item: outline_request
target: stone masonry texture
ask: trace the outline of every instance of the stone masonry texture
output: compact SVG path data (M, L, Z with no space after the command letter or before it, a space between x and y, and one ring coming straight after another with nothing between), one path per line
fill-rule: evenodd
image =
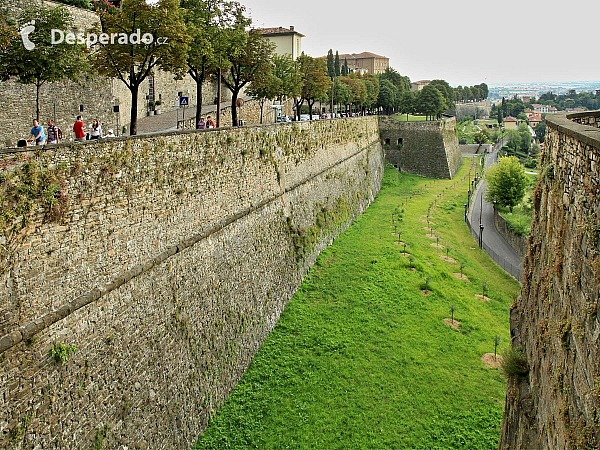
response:
M600 292L600 133L597 127L600 111L570 115L547 115L546 147L541 160L541 173L533 197L535 211L524 268L522 290L511 310L511 333L513 347L520 348L528 368L526 376L509 376L500 449L600 449L600 326L598 309Z
M441 120L433 121L400 121L390 116L380 116L380 132L382 144L384 148L387 161L403 171L423 176L438 178L452 178L460 166L462 159L456 132L456 120L452 117L445 117Z
M0 448L51 448L70 449L101 448L189 449L241 376L320 251L332 242L371 202L380 188L384 165L377 116L218 130L195 131L45 147L42 151L0 152L0 196L3 208L0 223ZM68 361L60 362L49 356L52 347L76 346Z

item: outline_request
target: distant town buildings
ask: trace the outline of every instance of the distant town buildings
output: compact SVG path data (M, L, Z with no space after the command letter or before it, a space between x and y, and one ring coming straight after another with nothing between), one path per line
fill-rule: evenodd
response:
M421 90L432 81L430 80L421 80L411 83L411 91L416 92L420 91Z
M504 120L504 126L506 130L514 130L518 129L518 119L512 116L507 116Z
M343 64L345 59L347 61L349 70L355 73L366 73L377 74L384 73L387 68L389 68L389 58L369 52L361 52L363 53L343 54L339 54L340 63Z
M267 38L276 45L275 52L276 54L281 55L288 54L294 61L302 52L301 39L305 36L295 30L293 25L288 28L279 27L273 28L261 28L257 29L263 36Z

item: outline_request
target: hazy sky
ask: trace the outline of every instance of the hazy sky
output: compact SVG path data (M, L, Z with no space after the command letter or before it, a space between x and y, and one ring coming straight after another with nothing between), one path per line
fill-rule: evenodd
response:
M471 85L486 82L571 81L600 80L600 56L598 51L600 14L600 1L592 0L582 3L558 1L506 0L502 1L478 0L419 1L383 0L277 0L239 0L247 7L256 27L294 26L303 35L302 49L311 56L324 56L330 47L342 53L356 53L368 51L389 57L391 66L413 80L442 78L453 84Z

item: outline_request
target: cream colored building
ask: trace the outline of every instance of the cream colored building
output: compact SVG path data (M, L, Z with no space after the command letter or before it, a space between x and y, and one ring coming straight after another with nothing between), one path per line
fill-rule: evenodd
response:
M363 53L343 54L339 54L340 64L340 68L346 59L350 70L356 73L366 73L377 74L384 73L389 66L389 58L369 52L361 52Z
M271 28L265 28L257 29L263 36L267 38L276 45L275 52L276 54L281 55L287 54L294 60L302 53L301 40L304 36L304 35L294 30L294 26L290 26L289 29L281 27Z

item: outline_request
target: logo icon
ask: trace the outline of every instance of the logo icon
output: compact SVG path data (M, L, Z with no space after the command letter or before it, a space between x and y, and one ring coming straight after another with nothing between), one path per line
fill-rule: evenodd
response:
M35 44L28 38L30 34L35 31L35 19L30 22L26 23L20 31L20 33L25 49L29 51L33 50L35 48Z

